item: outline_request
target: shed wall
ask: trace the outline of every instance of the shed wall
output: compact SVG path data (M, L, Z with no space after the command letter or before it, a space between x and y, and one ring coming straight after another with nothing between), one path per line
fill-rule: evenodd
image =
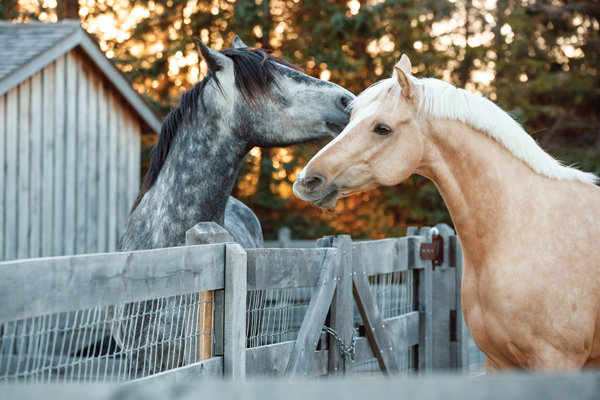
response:
M130 208L139 190L141 141L141 128L139 119L97 69L78 50L73 50L0 97L0 260L47 256L53 256L115 251L119 239L126 226Z

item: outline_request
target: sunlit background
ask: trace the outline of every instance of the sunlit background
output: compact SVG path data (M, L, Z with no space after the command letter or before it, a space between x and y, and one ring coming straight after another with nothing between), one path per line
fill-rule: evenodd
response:
M338 83L357 94L376 81L389 75L402 53L411 57L414 75L439 78L495 101L519 120L542 146L568 163L578 163L585 170L600 171L600 140L598 67L600 3L587 1L483 0L418 1L398 0L339 1L267 0L239 1L157 0L151 1L107 0L79 0L79 15L83 27L97 38L101 48L131 80L136 90L151 101L163 116L177 105L180 94L196 84L206 73L206 63L199 58L195 43L196 37L217 50L229 47L236 33L250 46L266 48L300 66L310 75ZM434 184L416 175L397 187L370 191L342 201L334 214L323 213L296 199L291 188L297 174L319 147L300 146L291 149L253 149L243 166L233 193L255 211L263 224L265 236L272 238L281 225L291 226L294 237L317 237L327 234L350 233L354 236L377 238L404 234L407 226L451 222ZM0 18L24 23L33 19L55 23L63 15L57 0L1 0ZM155 138L145 144L146 159Z

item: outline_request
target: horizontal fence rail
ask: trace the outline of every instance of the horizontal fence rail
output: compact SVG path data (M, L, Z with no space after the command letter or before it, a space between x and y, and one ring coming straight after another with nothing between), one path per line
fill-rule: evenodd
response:
M462 252L457 238L449 227L410 229L407 237L353 242L349 236L323 237L308 247L241 249L222 228L213 223L201 223L186 233L187 246L142 251L7 261L0 264L0 383L97 382L132 382L142 380L152 382L211 380L221 378L240 380L250 377L310 377L341 374L372 375L394 375L453 368L472 373L481 371L483 358L470 337L460 310L460 283L462 276ZM444 238L444 262L434 268L434 261L421 257L422 244L432 243L435 234Z

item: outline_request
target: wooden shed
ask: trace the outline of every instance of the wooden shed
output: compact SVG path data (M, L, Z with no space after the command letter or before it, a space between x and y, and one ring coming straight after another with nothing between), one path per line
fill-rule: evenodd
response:
M0 260L114 251L127 223L129 210L139 190L140 178L141 134L160 132L161 122L154 110L132 87L129 81L101 51L96 41L81 28L79 21L64 20L58 23L40 23L16 24L0 21Z

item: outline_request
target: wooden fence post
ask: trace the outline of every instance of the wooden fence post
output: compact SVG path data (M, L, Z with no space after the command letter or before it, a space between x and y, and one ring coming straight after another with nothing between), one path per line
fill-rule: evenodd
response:
M421 241L416 239L409 241L409 268L413 268L413 275L416 297L420 319L419 326L418 365L418 370L422 372L428 372L432 370L433 360L433 337L432 330L433 326L432 313L432 262L420 259L420 247ZM419 232L417 228L412 227L407 230L407 236L418 236ZM431 239L428 230L423 230L421 235L425 234L425 241L430 243ZM416 268L417 264L422 268Z
M246 363L246 306L247 284L247 254L239 244L235 243L226 244L225 269L224 310L225 319L224 326L224 352L223 367L225 379L240 381L245 379Z
M345 348L351 344L353 335L353 281L352 277L353 271L353 260L352 262L353 248L352 241L350 235L339 235L337 243L337 272L336 270L337 283L336 288L330 309L329 327L338 333ZM330 333L328 343L329 352L328 367L329 375L344 374L352 374L353 370L353 363L339 350L339 344Z
M215 296L214 291L199 292L198 302L198 306L192 306L187 309L198 312L197 318L185 318L185 321L190 321L189 325L186 329L188 339L186 340L184 360L188 363L193 363L196 359L195 354L199 355L197 361L201 361L211 358L213 354L218 355L213 350L213 342L215 349L222 348L222 336L218 335L214 335L209 332L215 332L222 331L221 325L223 316L219 314L213 319L213 303L222 298L222 296ZM200 222L186 232L186 246L220 243L234 241L226 230L214 222ZM193 339L196 332L207 332L200 335L197 342ZM190 303L195 301L189 295L186 302ZM217 308L223 308L217 305Z
M433 335L433 369L450 369L452 364L451 359L451 316L453 309L455 314L455 294L454 290L455 282L454 268L450 268L449 257L450 259L450 237L455 234L454 230L446 224L439 224L434 227L438 230L438 234L444 238L444 260L441 266L436 266L432 273L433 293L432 299Z
M279 248L289 248L291 239L291 229L288 227L281 227L278 232L278 240Z
M463 269L463 257L462 248L457 236L453 236L450 241L454 243L454 255L456 274L456 290L455 294L456 300L456 339L457 345L456 364L456 368L466 373L469 373L469 342L471 338L470 334L463 316L461 298L461 292Z

